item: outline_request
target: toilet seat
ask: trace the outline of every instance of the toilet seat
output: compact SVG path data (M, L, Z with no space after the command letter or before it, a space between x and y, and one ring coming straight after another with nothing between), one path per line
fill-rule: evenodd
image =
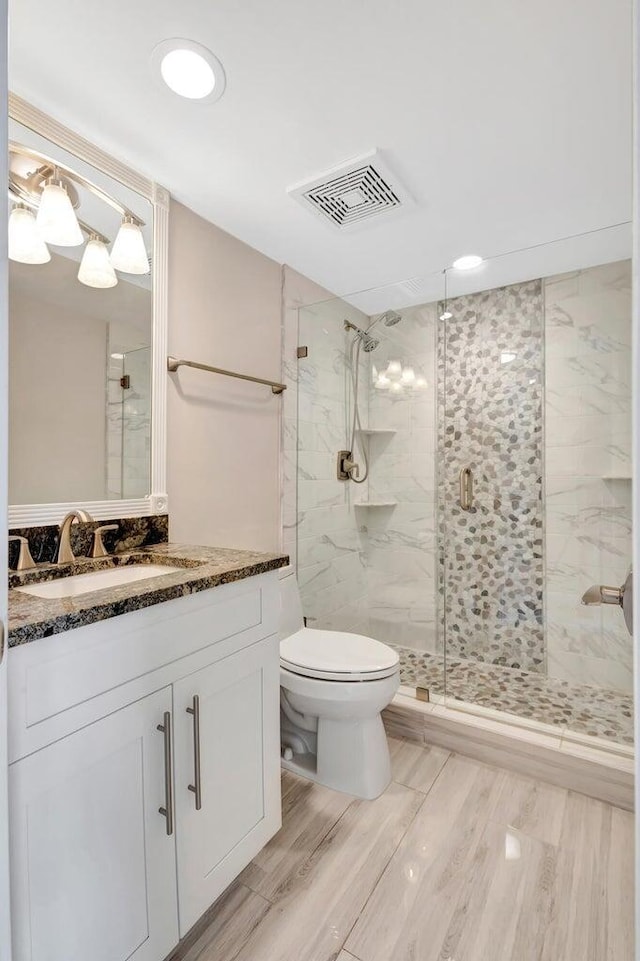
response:
M305 677L344 682L369 681L390 677L398 671L399 659L397 653L386 645L366 636L343 632L302 628L280 642L280 664L285 670Z

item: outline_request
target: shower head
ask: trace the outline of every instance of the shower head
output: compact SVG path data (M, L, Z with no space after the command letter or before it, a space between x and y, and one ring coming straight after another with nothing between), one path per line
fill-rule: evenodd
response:
M383 321L386 327L392 327L398 324L402 320L402 316L395 311L389 310L382 314L382 316L378 319Z
M345 319L344 324L345 329L354 331L358 339L360 340L362 348L365 352L370 352L374 350L378 347L380 342L371 336L365 331Z
M374 350L378 347L380 342L366 333L364 332L358 332L357 336L361 338L362 348L365 352L370 352Z

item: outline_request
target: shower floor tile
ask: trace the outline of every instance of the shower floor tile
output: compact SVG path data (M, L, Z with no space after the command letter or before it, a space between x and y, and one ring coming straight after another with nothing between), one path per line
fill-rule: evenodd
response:
M444 694L455 699L565 728L577 732L625 744L633 744L633 696L613 690L573 684L522 670L486 664L468 659L446 659L446 682L442 655L429 654L391 644L399 652L401 683L409 687L422 686L437 694Z

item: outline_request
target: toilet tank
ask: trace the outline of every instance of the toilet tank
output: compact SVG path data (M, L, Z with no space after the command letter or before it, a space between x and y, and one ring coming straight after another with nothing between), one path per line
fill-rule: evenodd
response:
M279 635L282 640L304 627L303 613L300 595L294 568L289 566L281 570L280 589L280 614Z

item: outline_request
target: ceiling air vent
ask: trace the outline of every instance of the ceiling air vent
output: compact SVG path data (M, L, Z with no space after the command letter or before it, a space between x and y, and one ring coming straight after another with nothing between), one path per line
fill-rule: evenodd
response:
M376 150L368 154L339 166L312 180L288 189L289 194L327 220L336 228L345 229L358 226L372 218L402 210L412 202L407 192L390 172Z

